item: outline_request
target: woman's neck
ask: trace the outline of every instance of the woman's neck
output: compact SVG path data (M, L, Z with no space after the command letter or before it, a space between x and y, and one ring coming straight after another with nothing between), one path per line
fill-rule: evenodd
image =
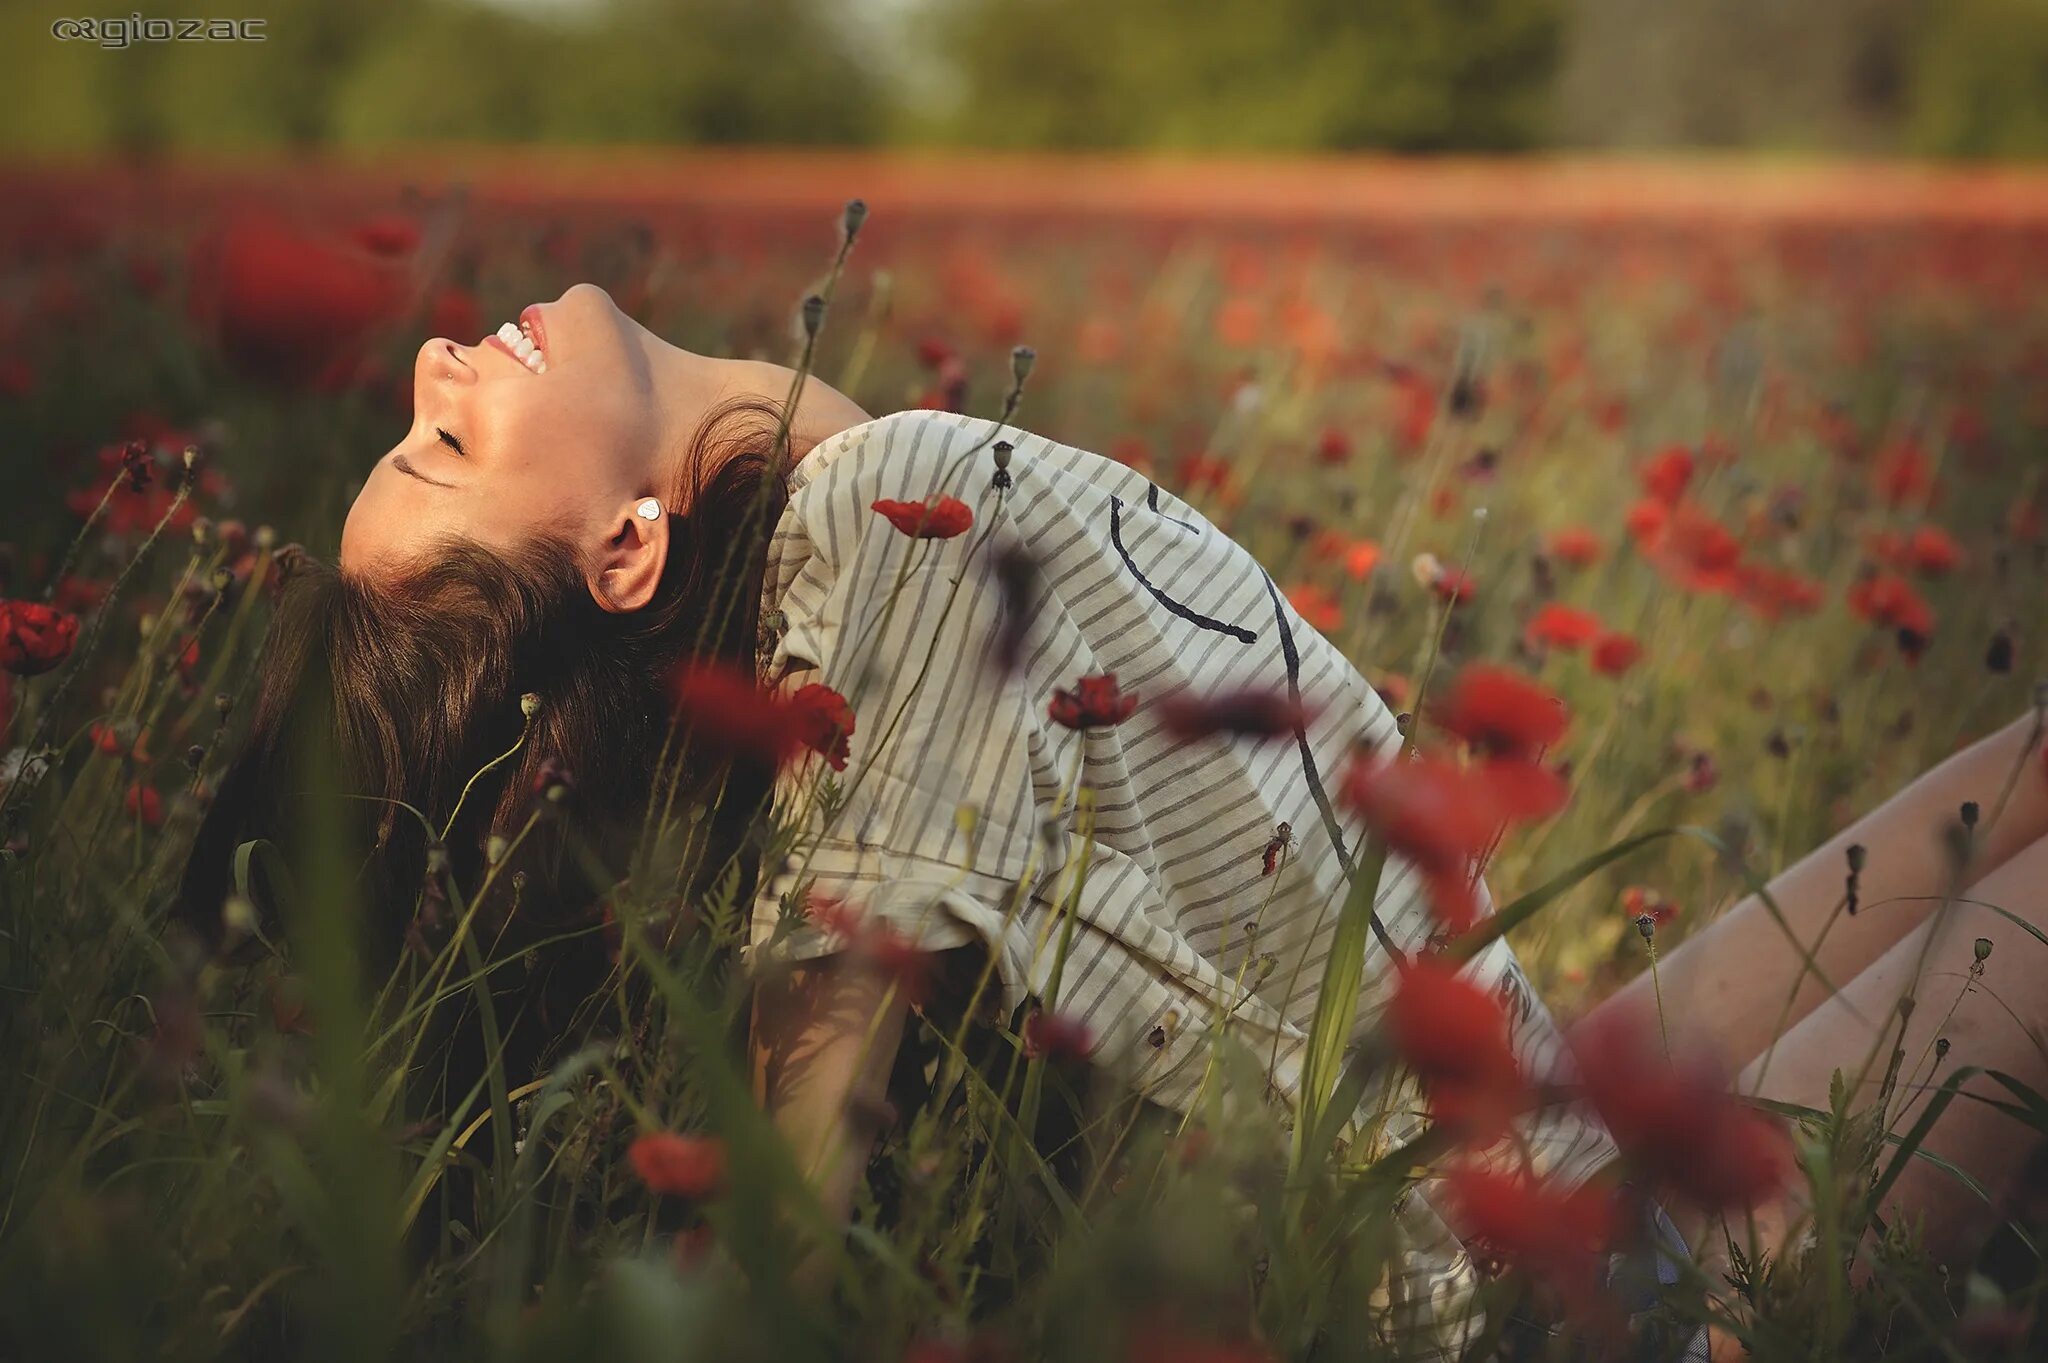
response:
M707 413L735 398L759 398L779 408L786 400L796 376L794 369L770 362L695 354L657 340L648 359L655 397L668 433L661 445L679 459L693 446L698 429ZM806 378L791 423L791 448L801 451L845 429L873 419L864 409L818 377ZM664 485L677 486L672 476Z

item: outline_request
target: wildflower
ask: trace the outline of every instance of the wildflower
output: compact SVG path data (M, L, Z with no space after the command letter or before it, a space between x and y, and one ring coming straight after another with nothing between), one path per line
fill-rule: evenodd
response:
M79 622L77 616L49 605L21 600L0 600L0 667L15 675L28 676L46 672L60 665L71 652L78 636Z
M649 1132L635 1137L627 1152L637 1175L653 1192L688 1197L706 1197L723 1185L726 1168L726 1153L723 1143L715 1138L691 1136L670 1132Z
M1535 682L1505 667L1477 662L1460 671L1432 716L1437 725L1485 752L1503 757L1528 757L1558 741L1569 724L1569 715L1562 700Z
M1598 538L1592 530L1582 526L1573 526L1554 533L1547 542L1548 553L1559 561L1574 567L1584 567L1596 562L1600 556L1601 546Z
M820 683L810 683L797 690L788 702L797 729L805 746L821 754L835 770L844 770L849 756L849 736L854 728L854 716L846 699L836 691Z
M1316 452L1318 460L1325 465L1342 465L1348 462L1352 455L1352 442L1343 430L1335 426L1328 426L1323 429L1318 438Z
M1568 1189L1521 1171L1505 1172L1462 1163L1444 1173L1447 1209L1460 1236L1485 1252L1552 1283L1575 1311L1596 1307L1603 1256L1616 1231L1616 1216L1611 1197L1594 1183Z
M1024 1055L1031 1059L1044 1057L1060 1061L1086 1058L1094 1048L1095 1040L1088 1028L1077 1020L1034 1007L1022 1026L1021 1035Z
M1602 622L1592 612L1554 602L1543 604L1525 627L1525 638L1532 643L1567 651L1574 651L1594 641L1602 632Z
M1933 470L1926 454L1915 441L1900 440L1879 454L1872 471L1874 488L1887 504L1894 507L1927 504L1935 491Z
M1857 615L1882 628L1911 630L1922 636L1931 634L1934 624L1933 610L1906 579L1894 573L1878 572L1863 577L1849 588L1846 599L1851 610Z
M1905 557L1913 568L1924 576L1933 577L1946 576L1961 563L1962 552L1955 540L1946 530L1936 526L1921 526L1913 531L1905 546Z
M1139 697L1122 693L1117 685L1114 672L1079 678L1073 690L1056 689L1047 710L1051 719L1067 728L1078 729L1119 724L1134 714Z
M1641 482L1648 495L1667 506L1677 505L1695 473L1693 455L1682 446L1670 446L1648 461L1641 472Z
M1379 544L1373 541L1360 539L1352 542L1344 552L1342 557L1344 571L1356 581L1364 581L1370 577L1380 561L1381 551Z
M1654 499L1645 499L1634 503L1624 515L1624 528L1639 550L1645 550L1656 542L1661 535L1669 518L1669 508L1663 503Z
M1679 914L1679 906L1654 889L1639 885L1631 885L1624 890L1622 901L1623 912L1632 922L1648 918L1653 926L1660 928L1669 924Z
M751 675L724 663L691 660L676 669L670 686L679 713L690 720L694 739L708 748L731 755L746 755L783 765L807 748L820 752L837 767L844 764L841 727L851 732L851 717L842 698L825 688L799 690L802 701L782 699L761 687Z
M1288 602L1306 623L1320 632L1328 634L1335 631L1342 625L1342 612L1337 600L1321 587L1311 583L1302 583L1287 589L1284 594Z
M1422 956L1402 966L1387 1010L1388 1033L1403 1059L1425 1087L1435 1120L1459 1126L1470 1140L1489 1145L1503 1133L1509 1120L1526 1106L1528 1090L1513 1053L1506 1016L1496 995L1458 973L1456 967Z
M1626 1013L1598 1012L1574 1027L1568 1037L1584 1094L1633 1166L1676 1196L1711 1212L1755 1206L1784 1188L1792 1168L1791 1144L1781 1125L1744 1105L1729 1091L1711 1062L1698 1056L1668 1060L1658 1051L1658 1022L1645 1008Z
M1168 732L1184 741L1219 735L1262 739L1287 735L1306 725L1314 713L1300 701L1272 689L1245 687L1212 696L1197 697L1184 690L1160 702L1157 708Z
M153 829L161 826L163 817L162 802L159 793L152 787L136 782L128 787L124 800L124 808L131 817L137 817L148 827Z
M1642 646L1633 636L1619 632L1607 632L1595 639L1590 652L1590 659L1594 670L1601 675L1615 677L1626 673L1642 656Z
M972 511L963 501L948 494L916 501L877 499L870 504L873 509L883 514L898 531L917 538L951 538L965 532L973 523Z
M1511 760L1490 761L1468 768L1428 755L1411 761L1383 761L1362 753L1347 767L1337 798L1385 840L1389 851L1412 862L1422 877L1436 913L1454 933L1469 928L1478 910L1468 878L1468 862L1484 853L1502 825L1555 811L1567 798L1561 780L1533 764Z

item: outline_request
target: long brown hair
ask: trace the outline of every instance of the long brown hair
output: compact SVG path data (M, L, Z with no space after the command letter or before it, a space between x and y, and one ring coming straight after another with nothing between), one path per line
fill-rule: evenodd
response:
M459 885L475 885L490 840L525 826L548 785L567 784L566 811L529 840L509 945L560 935L565 922L592 923L600 886L559 853L566 827L613 853L629 846L654 787L672 712L665 679L686 655L755 668L759 594L769 532L787 499L787 470L800 451L774 452L780 404L742 396L708 413L685 459L684 515L671 515L670 551L653 601L638 612L608 613L591 599L572 544L545 535L508 554L457 540L401 581L371 583L309 558L292 564L264 646L250 731L208 806L179 890L180 915L204 935L217 938L235 847L262 837L290 852L311 811L300 756L309 740L324 741L346 796L345 822L364 854L365 944L374 963L392 964L411 929L431 858L446 857ZM772 768L742 761L728 770L711 811L704 877L738 856L743 896L753 887L745 837L772 785ZM555 957L573 962L506 1063L536 1059L604 957L593 940ZM712 795L684 773L682 799ZM486 766L517 745L517 752L470 784Z

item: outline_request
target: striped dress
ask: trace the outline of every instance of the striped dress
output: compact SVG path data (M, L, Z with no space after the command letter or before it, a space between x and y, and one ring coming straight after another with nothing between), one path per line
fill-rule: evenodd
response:
M1363 831L1332 798L1351 750L1397 744L1395 718L1357 668L1301 617L1252 555L1147 475L1095 453L965 414L910 410L866 422L821 441L793 466L790 499L771 538L763 590L762 672L785 694L816 680L846 695L857 718L832 817L813 794L824 758L809 754L780 778L779 813L803 829L795 850L762 870L747 959L801 959L834 950L841 941L800 916L804 893L848 901L933 950L979 941L994 955L1005 1018L1034 996L1099 1039L1094 1058L1155 1102L1186 1111L1205 1079L1208 1028L1220 1016L1270 1069L1270 1092L1292 1105L1330 944ZM1178 740L1165 730L1154 703L1183 691L1202 697L1249 686L1299 696L1312 719L1290 737ZM1435 927L1415 870L1394 858L1381 876L1356 1036L1372 1028L1392 975L1382 941L1412 952ZM1559 1034L1504 941L1494 943L1471 970L1505 999L1526 1073L1555 1076L1562 1062ZM1523 1126L1542 1165L1575 1180L1613 1153L1604 1131L1555 1108ZM1471 1267L1429 1208L1426 1188L1407 1213L1425 1296L1462 1295ZM1117 725L1071 730L1048 717L1053 691L1105 672L1140 700L1134 715ZM1017 668L1006 676L995 660L1007 605L990 564L1007 545L1021 545L1038 565ZM966 534L922 541L898 532L871 502L958 496L975 515ZM1284 829L1289 843L1269 875L1264 853ZM1007 488L997 479L996 442L1010 443ZM1092 830L1074 799L1077 783L1092 792ZM1397 1140L1420 1124L1408 1115L1386 1133Z

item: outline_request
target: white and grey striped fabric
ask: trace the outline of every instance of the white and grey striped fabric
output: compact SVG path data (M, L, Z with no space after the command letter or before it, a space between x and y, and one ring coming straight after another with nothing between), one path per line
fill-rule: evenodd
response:
M863 907L934 950L980 940L996 955L1004 1013L1035 995L1100 1038L1095 1058L1156 1102L1185 1111L1205 1080L1208 1026L1221 1014L1270 1068L1271 1090L1291 1105L1327 954L1363 830L1333 802L1350 749L1396 743L1395 720L1360 671L1300 617L1253 555L1144 473L1086 450L964 414L911 410L868 421L818 443L793 467L792 496L772 537L763 592L763 672L785 691L819 680L846 695L856 715L840 813L828 825L807 795L824 761L810 754L782 777L777 800L807 833L790 857L763 870L748 959L813 957L838 941L789 914L803 888ZM1201 696L1245 686L1297 693L1314 714L1305 730L1285 739L1177 741L1163 729L1155 703L1184 689ZM1383 942L1413 951L1435 926L1412 868L1395 859L1382 877L1357 1032L1370 1028L1393 975ZM1562 1062L1557 1032L1504 942L1495 944L1472 967L1507 1000L1527 1071L1554 1075ZM1008 543L1022 544L1040 566L1017 672L1004 678L993 661L1005 606L990 564ZM1605 1132L1569 1113L1555 1112L1525 1128L1541 1164L1575 1180L1613 1153ZM1047 716L1054 690L1106 671L1140 703L1123 724L1070 731ZM870 507L877 498L915 500L940 492L959 497L974 511L974 527L953 539L912 540ZM1412 1200L1418 1270L1441 1296L1469 1283L1469 1267L1422 1197ZM1084 884L1073 896L1082 833L1070 789L1076 764L1096 803ZM1263 874L1263 851L1283 823L1293 838L1274 875ZM1056 998L1048 999L1067 898L1073 925ZM996 486L995 442L1010 442L1009 488ZM1395 1140L1416 1128L1411 1114L1384 1133Z

